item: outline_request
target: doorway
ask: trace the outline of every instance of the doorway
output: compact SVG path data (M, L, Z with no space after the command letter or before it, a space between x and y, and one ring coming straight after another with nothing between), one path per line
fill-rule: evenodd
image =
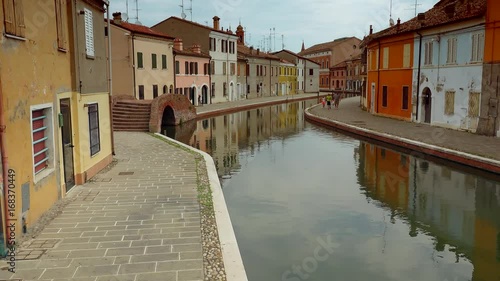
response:
M192 86L194 87L190 88L189 94L189 98L192 104L192 105L196 105L196 87Z
M202 88L202 103L204 104L208 104L208 86L204 85Z
M66 192L70 191L75 185L73 150L72 137L71 114L71 107L70 98L60 99L60 110L62 117L62 125L61 129L62 141L63 161L64 173L64 177L66 189Z
M422 99L423 99L424 119L424 123L430 124L431 123L432 101L432 95L431 91L428 87L423 90Z

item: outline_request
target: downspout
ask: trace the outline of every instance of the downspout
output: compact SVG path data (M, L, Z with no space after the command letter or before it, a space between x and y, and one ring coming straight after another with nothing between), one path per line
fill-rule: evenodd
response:
M247 68L248 70L250 69L248 63L249 63L247 58L245 61L245 71L246 75L245 76L246 81L245 86L245 91L246 99L248 99L248 94L249 96L248 89L248 78L250 70L247 74ZM248 68L247 67L248 65Z
M8 246L7 242L10 237L10 231L7 231L7 226L8 226L7 222L8 204L8 193L5 191L8 190L8 158L6 149L5 144L6 139L5 135L5 131L6 127L5 122L3 108L3 94L2 90L3 90L1 79L0 76L0 149L2 160L1 158L2 164L2 176L3 184L2 195L4 200L3 204L4 204L3 209L1 212L1 218L3 223L2 227L5 235L3 235L4 241L0 242L5 242L4 245ZM4 253L0 253L0 257L4 255Z
M133 73L134 95L135 98L138 99L137 96L137 91L136 74L136 70L135 53L134 34L131 34L130 38L132 47L132 63Z
M380 39L378 39L378 52L377 75L377 83L376 102L376 112L378 115L379 111L379 104L380 86L380 64L382 63L380 59L381 59L381 46Z
M176 65L177 65L176 61L176 57L175 48L173 47L173 62L174 78L174 88L172 92L172 94L175 94L176 88L177 90L176 85L177 87L176 81L178 76L177 72L177 68ZM180 69L180 65L179 63L179 67Z
M111 145L112 155L116 155L115 152L114 138L113 117L113 106L112 83L112 60L111 41L111 37L110 14L110 5L109 1L105 0L106 8L106 20L107 24L108 46L108 78L109 104L109 108L111 123L110 121L110 125Z
M270 92L270 96L272 96L272 82L271 78L272 79L271 75L272 61L270 58L269 61L270 65L269 63L270 68L269 71L266 71L266 75L269 75L269 79L270 83L269 88Z
M417 33L419 36L419 52L418 61L417 80L416 78L417 84L416 103L416 112L415 121L418 121L419 117L419 102L420 82L421 64L422 44L422 37L423 37L421 33L417 32Z

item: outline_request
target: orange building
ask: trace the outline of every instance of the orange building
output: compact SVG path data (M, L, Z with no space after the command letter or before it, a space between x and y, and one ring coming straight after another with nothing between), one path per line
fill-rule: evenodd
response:
M369 111L375 114L399 119L408 120L412 120L412 98L413 60L414 38L413 32L402 32L402 25L399 20L397 24L389 28L378 33L372 34L367 38L368 65L367 106Z
M500 23L500 1L496 0L487 0L487 7L485 29L485 46L484 55L483 74L481 108L482 108L478 126L477 133L490 136L495 136L500 137L500 95L497 90L500 86L498 81L500 81L500 50Z

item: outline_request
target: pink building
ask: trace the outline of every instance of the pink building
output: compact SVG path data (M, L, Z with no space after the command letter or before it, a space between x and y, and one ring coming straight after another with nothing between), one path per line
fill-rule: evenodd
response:
M175 64L175 81L176 85L175 94L182 94L186 95L193 105L207 104L211 103L211 96L209 91L210 79L210 62L211 58L209 55L202 52L200 45L194 45L188 50L183 48L182 39L177 38L174 42L174 51L173 49Z

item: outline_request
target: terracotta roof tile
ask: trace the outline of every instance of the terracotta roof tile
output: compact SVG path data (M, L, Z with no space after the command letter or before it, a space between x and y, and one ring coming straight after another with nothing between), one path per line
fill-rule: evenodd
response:
M280 58L272 54L271 54L261 51L257 55L257 50L255 49L254 48L251 52L251 48L242 44L237 44L237 51L239 56L247 57L251 57L265 59L276 60L280 60Z
M419 20L418 16L406 22L402 23L398 26L397 24L379 32L366 37L363 41L364 45L375 39L408 32L413 32L427 28L463 21L484 16L486 12L486 0L441 0L432 8L424 13L423 12L425 19Z
M207 29L221 33L231 35L236 37L236 34L235 34L231 31L218 30L213 28L209 26L204 25L194 22L183 19L173 16L172 16L150 27L152 28L166 21L171 20L176 20L184 22L189 24Z
M115 19L110 21L113 25L121 27L125 29L134 33L151 36L170 40L174 40L176 38L166 35L166 34L155 31L146 26L141 25L133 24L123 21L120 23L116 23Z
M283 49L283 50L272 53L271 54L275 55L281 52L285 52L292 55L304 60L306 60L310 62L314 63L318 65L320 65L320 64L308 58L306 58L298 54L286 49Z
M302 56L303 56L315 53L322 51L326 51L330 50L336 46L350 39L356 38L357 39L356 37L346 37L342 38L336 39L334 41L323 43L317 44L309 48L308 48L304 51L297 53Z
M173 51L173 53L177 55L192 56L196 57L209 58L210 60L211 56L210 55L203 52L199 53L194 52L190 50L183 49L182 51L174 48Z

